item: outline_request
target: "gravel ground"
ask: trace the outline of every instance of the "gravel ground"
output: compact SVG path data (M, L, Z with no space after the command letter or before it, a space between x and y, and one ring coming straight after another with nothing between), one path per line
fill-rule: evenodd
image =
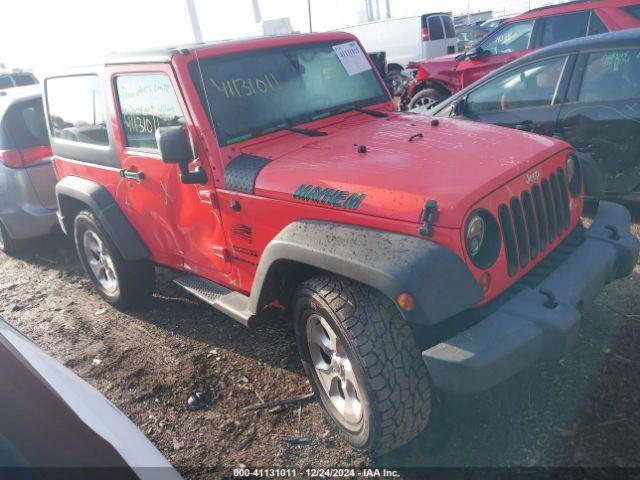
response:
M467 398L437 396L430 428L400 451L375 460L346 446L326 419L316 401L255 412L242 411L244 406L304 394L311 391L298 360L289 317L275 314L251 331L188 296L171 283L172 273L161 269L156 295L142 308L124 313L114 310L101 300L82 271L71 242L58 233L50 237L32 242L17 259L0 255L0 314L43 349L92 384L123 410L187 478L212 478L241 465L253 467L338 467L370 465L396 467L408 478L413 474L405 466L535 466L561 465L640 466L640 297L640 266L630 278L610 284L586 314L578 346L565 360L538 365L484 394ZM204 392L208 401L204 409L188 411L187 398L195 392ZM633 229L640 235L639 223Z

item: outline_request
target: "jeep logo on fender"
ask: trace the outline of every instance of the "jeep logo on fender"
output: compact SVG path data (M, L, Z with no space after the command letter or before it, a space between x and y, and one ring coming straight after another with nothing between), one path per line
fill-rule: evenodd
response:
M319 203L329 205L335 207L340 207L353 210L357 209L365 198L367 194L352 193L342 190L338 190L331 188L324 188L319 186L315 186L311 184L301 184L293 194L293 199L303 200L309 202Z
M529 185L538 181L540 177L540 175L539 171L535 171L528 174L526 174L525 181L526 184Z

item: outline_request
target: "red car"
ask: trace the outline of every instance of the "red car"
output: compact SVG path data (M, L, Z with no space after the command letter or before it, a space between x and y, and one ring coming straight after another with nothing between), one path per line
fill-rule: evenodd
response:
M608 281L630 274L638 256L638 241L630 232L630 215L622 206L603 202L590 229L581 227L583 176L589 176L571 147L562 141L487 125L447 119L434 119L397 112L385 86L354 36L342 32L275 37L191 46L111 57L103 67L85 68L45 80L45 103L58 183L56 187L61 227L74 238L81 262L103 299L120 309L145 299L154 291L154 264L183 272L175 283L250 328L262 321L261 312L267 308L290 308L300 356L315 393L331 418L354 446L384 453L407 442L428 425L431 384L450 392L467 393L487 389L537 360L561 356L576 337L582 310Z
M575 38L613 31L640 27L640 3L636 0L583 0L538 8L509 19L470 50L458 55L451 55L410 64L407 68L416 69L414 81L410 83L402 94L401 102L402 108L411 109L418 106L428 106L434 104L455 93L500 67L536 49Z

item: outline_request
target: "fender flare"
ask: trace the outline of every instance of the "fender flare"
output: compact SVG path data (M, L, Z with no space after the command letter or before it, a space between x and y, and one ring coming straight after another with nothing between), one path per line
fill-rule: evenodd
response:
M595 160L587 153L576 151L581 167L583 178L583 184L584 196L589 199L600 200L604 195L604 179L601 171Z
M61 227L65 233L70 236L73 234L73 223L76 215L83 205L89 208L95 215L125 260L130 261L136 261L149 258L151 253L143 241L106 188L93 181L74 176L67 176L57 183L55 189L58 206L58 216Z
M256 272L249 302L249 311L256 312L271 300L264 288L277 280L277 265L281 262L293 262L337 274L365 284L381 292L395 303L399 294L405 292L411 294L415 300L415 307L412 311L400 310L407 320L415 323L433 325L472 306L482 298L482 290L462 259L451 251L429 240L402 234L350 225L316 220L301 220L289 224L268 244L262 255Z

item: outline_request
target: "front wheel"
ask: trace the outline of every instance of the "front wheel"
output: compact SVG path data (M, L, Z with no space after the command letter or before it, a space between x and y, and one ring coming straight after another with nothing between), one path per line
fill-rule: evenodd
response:
M408 110L411 110L417 107L424 107L428 109L432 107L446 98L446 96L438 90L434 88L425 88L416 93L411 99L408 106Z
M92 212L84 210L77 215L74 222L74 236L77 252L83 266L102 298L110 304L117 308L123 309L142 302L153 293L155 282L155 270L153 265L146 260L131 262L124 259L100 223Z
M333 275L320 275L305 282L299 287L294 300L294 327L296 340L302 359L304 368L316 395L331 419L335 423L352 446L379 454L388 452L406 443L426 427L430 412L430 393L427 370L410 328L394 304L380 293L364 285Z

